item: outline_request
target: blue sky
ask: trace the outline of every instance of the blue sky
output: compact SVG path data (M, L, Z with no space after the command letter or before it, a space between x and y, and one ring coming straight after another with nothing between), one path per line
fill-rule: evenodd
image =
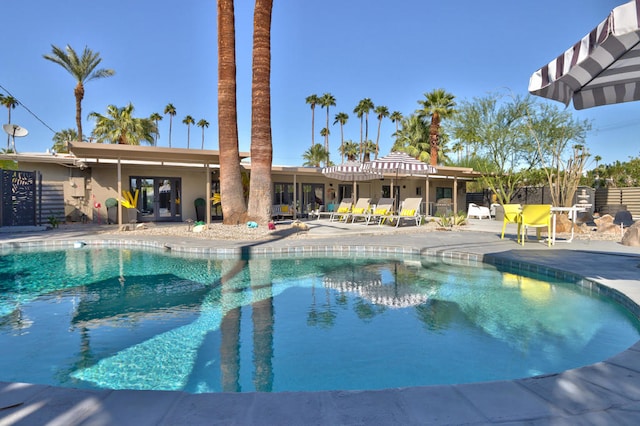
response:
M275 165L301 165L303 152L311 145L311 110L304 100L308 95L330 92L338 103L330 109L332 159L339 159L340 127L332 125L335 113L345 112L351 116L345 128L345 139L359 140L360 123L352 111L362 98L371 98L374 103L407 115L416 110L425 93L440 87L455 95L457 100L469 100L499 91L526 95L530 75L571 46L604 19L622 0L540 0L532 3L513 0L458 1L400 0L393 2L378 0L274 0L272 35L272 124ZM91 111L105 113L107 105L123 106L132 101L136 117L146 117L172 103L178 111L173 121L172 147L187 147L187 126L181 122L186 115L211 122L205 133L205 148L218 150L217 127L216 1L188 0L181 2L162 0L114 0L110 2L17 0L3 2L3 54L0 63L0 84L43 121L44 125L21 106L12 111L12 122L29 129L29 135L16 141L18 152L43 152L52 145L53 131L75 127L74 80L61 67L41 58L51 51L51 43L61 47L68 44L80 52L86 45L103 57L102 67L115 69L115 77L87 82L83 110L83 130L88 135L94 124L86 118ZM638 102L577 111L569 107L576 118L593 120L594 129L587 137L587 147L605 163L640 156ZM253 0L236 0L238 107L240 150L250 150L251 57ZM384 119L381 131L381 155L389 152L395 125ZM326 110L316 107L316 143L322 140L319 133L326 121ZM167 115L160 124L159 146L168 146L169 119ZM191 126L190 147L200 149L202 129ZM378 120L370 117L370 138L374 140ZM1 122L6 122L7 110L0 110Z

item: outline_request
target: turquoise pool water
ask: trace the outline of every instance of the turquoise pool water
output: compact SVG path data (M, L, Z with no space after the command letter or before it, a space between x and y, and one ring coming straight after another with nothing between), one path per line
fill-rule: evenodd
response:
M539 277L518 275L489 267L464 267L416 258L374 257L347 259L343 257L244 260L178 256L169 252L85 247L80 249L8 252L0 256L0 381L16 381L87 388L182 390L190 392L308 391L338 389L372 389L509 379L556 372L597 362L624 350L640 339L638 321L619 305L570 284Z

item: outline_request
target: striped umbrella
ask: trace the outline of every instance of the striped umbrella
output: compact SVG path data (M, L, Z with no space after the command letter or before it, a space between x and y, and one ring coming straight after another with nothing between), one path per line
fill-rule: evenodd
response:
M389 154L365 164L365 168L380 171L395 172L397 181L399 172L410 174L416 173L421 174L433 174L437 172L437 169L433 166L416 159L403 152L394 151ZM393 178L391 181L391 197L395 198L393 190ZM395 200L396 205L400 200Z
M326 167L322 168L322 174L332 179L353 182L353 197L355 203L356 193L356 181L363 181L376 179L382 177L382 173L363 167L362 163L355 161L348 161L339 165Z
M633 0L612 10L608 17L576 44L554 60L537 71L530 78L529 93L562 102L567 105L573 100L574 107L578 110L604 105L640 100L640 0Z

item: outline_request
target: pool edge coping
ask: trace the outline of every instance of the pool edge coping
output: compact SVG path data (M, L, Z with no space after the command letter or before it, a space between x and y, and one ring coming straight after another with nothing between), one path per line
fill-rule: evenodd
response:
M496 266L518 267L524 270L562 279L603 292L639 317L640 306L623 292L597 280L557 267L551 267L513 258L497 253L478 254L457 249L417 248L388 245L383 246L336 244L329 245L315 244L293 247L268 247L256 249L252 247L218 248L191 247L178 244L168 244L153 240L149 241L114 239L82 241L83 246L150 248L174 251L180 253L192 253L236 257L248 254L252 256L335 253L413 255L436 258L446 262L464 265L490 264ZM392 392L423 392L433 389L451 388L483 414L484 422L496 423L510 420L502 416L495 417L477 406L478 402L468 392L475 393L479 387L492 387L516 386L531 393L530 384L536 382L537 387L544 381L570 380L603 386L580 376L593 370L611 366L636 374L630 381L640 379L640 340L620 353L597 363L557 373L511 380L505 380L454 385L438 385L387 389L381 390L304 392L279 392L272 395L297 393L309 397L329 394L337 396ZM591 409L575 410L548 399L534 391L535 398L530 403L549 405L544 411L548 414L543 417L530 416L525 419L571 418L602 410ZM70 248L78 244L78 240L59 239L0 243L0 251L19 248ZM180 395L178 400L189 399L188 395L223 395L227 398L240 395L263 394L259 392L232 394L219 393L203 394L192 394L182 391L91 390L90 394L101 394L106 398L113 393L130 392L174 392ZM66 388L44 385L0 382L0 399L6 387L23 385L40 389L37 394L50 389L82 393L87 393L86 389ZM640 400L640 386L634 384L638 391L638 398L622 396L624 404L619 403L610 407L619 409ZM611 382L611 388L604 386L601 390L619 395L616 389L622 384L618 381ZM525 420L524 416L509 421ZM174 407L172 406L167 413L169 416ZM0 410L0 421L4 413Z

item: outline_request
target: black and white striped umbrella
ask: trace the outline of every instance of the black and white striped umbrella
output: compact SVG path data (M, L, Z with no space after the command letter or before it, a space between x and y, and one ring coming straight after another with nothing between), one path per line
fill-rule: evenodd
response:
M357 196L357 188L356 181L364 181L376 179L382 177L382 173L374 170L364 168L362 163L354 161L348 161L339 165L331 166L322 168L322 174L332 179L351 182L353 183L353 191L354 203Z
M394 151L387 155L366 163L364 167L379 171L389 171L396 172L427 174L432 174L437 172L436 168L433 166L416 159L403 152Z
M395 172L397 181L399 173L412 174L414 173L427 175L437 173L437 168L412 157L404 152L393 151L387 155L366 163L364 167L381 172ZM394 199L394 182L391 178L390 195ZM394 200L394 209L397 209L400 200Z
M554 60L537 71L530 77L529 92L535 95L562 102L567 105L573 100L574 107L578 110L604 105L640 100L640 0L633 0L612 10L608 17L576 44Z

